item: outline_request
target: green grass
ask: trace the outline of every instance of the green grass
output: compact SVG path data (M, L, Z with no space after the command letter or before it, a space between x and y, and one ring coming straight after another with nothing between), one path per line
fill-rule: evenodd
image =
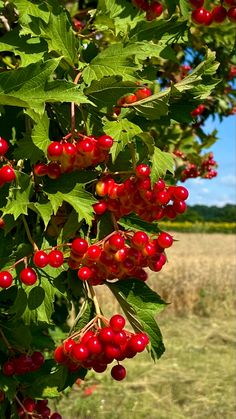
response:
M89 373L87 381L79 387L75 386L70 394L60 402L58 408L64 419L92 419L109 418L118 419L123 418L142 419L147 417L151 419L179 419L188 418L201 419L205 418L220 419L232 419L235 413L235 394L236 376L235 353L235 321L233 317L224 320L198 317L185 318L174 317L161 319L161 327L164 334L167 350L164 356L154 365L147 354L140 354L134 359L123 362L128 372L126 380L122 382L116 382L111 379L108 371L102 375ZM84 396L84 389L95 384L98 385L91 396Z

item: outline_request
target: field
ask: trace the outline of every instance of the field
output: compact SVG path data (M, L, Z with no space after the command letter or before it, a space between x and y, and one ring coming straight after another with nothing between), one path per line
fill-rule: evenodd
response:
M176 240L180 240L168 251L169 263L161 273L151 275L149 282L156 291L167 301L171 303L159 317L159 322L166 346L166 351L163 357L154 365L146 353L124 363L128 372L127 379L120 383L112 381L108 372L102 375L89 373L86 382L74 387L72 392L63 398L57 407L65 419L92 419L109 418L118 419L123 418L140 419L148 417L150 419L221 419L230 419L235 417L236 365L235 346L236 340L234 300L234 293L236 265L236 241L234 235L213 234L193 234L173 233ZM118 309L110 294L99 288L98 295L108 315Z

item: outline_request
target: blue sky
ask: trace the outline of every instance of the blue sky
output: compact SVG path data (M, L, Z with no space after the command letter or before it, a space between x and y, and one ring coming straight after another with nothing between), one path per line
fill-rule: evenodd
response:
M218 131L219 140L207 151L213 151L214 157L218 164L218 176L210 180L197 178L186 181L183 185L188 188L190 195L188 199L188 204L191 205L199 204L223 206L228 203L236 204L236 116L234 115L223 119L221 123L216 119L215 121L210 120L205 123L204 130L206 133L210 133L215 127Z

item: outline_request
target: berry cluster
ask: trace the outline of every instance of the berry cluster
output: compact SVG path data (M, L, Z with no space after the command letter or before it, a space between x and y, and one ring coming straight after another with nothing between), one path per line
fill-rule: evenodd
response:
M52 179L58 179L62 173L65 173L83 169L91 166L95 166L100 163L104 162L109 156L109 152L113 144L113 139L109 136L104 134L97 138L90 136L81 136L84 138L74 143L60 141L62 142L53 141L48 147L47 154L50 164L41 163L35 164L34 171L35 175L40 176L48 175Z
M74 335L68 339L61 345L56 348L54 352L54 358L57 363L65 364L71 372L77 371L81 368L92 369L98 373L102 373L107 369L107 365L115 361L122 361L126 358L132 358L138 353L144 351L149 342L148 336L144 333L131 333L124 329L125 324L125 320L123 316L116 314L108 321L102 317L105 327L99 327L96 318L91 327ZM126 369L119 363L111 368L111 375L113 379L120 381L124 379L126 375ZM77 340L75 340L77 335Z
M23 400L19 400L21 404L17 406L17 410L18 416L22 419L28 419L29 417L33 419L62 419L62 417L59 413L55 412L51 414L51 410L48 405L48 400L44 399L40 400L37 401L31 398L24 398Z
M165 249L169 247L173 244L173 240L172 236L165 232L160 233L157 239L152 239L144 232L138 231L136 232L117 232L113 233L102 241L94 245L88 246L87 241L81 238L74 239L71 246L71 251L68 264L71 269L78 269L78 278L83 281L88 281L92 285L101 285L106 279L111 280L116 279L123 280L129 277L135 277L140 280L147 281L147 274L144 268L149 267L152 271L157 272L161 270L166 261L166 257L164 253Z
M32 372L38 371L40 369L44 362L44 357L42 353L38 351L34 351L31 355L21 354L18 356L10 359L3 364L2 368L2 372L5 376L22 375Z
M201 104L199 105L191 112L191 116L194 118L198 117L198 116L202 115L206 108L205 105Z
M163 179L159 179L151 188L150 170L149 166L141 164L136 167L135 176L131 176L122 183L117 184L111 176L106 176L97 183L96 188L97 196L107 198L94 205L94 210L96 214L100 215L107 210L111 211L117 219L123 216L131 213L135 213L142 219L151 222L155 220L159 220L164 217L173 219L179 214L185 213L186 205L185 201L188 197L188 192L185 188L178 186L171 186L167 187Z
M135 6L141 10L146 12L146 19L150 21L155 19L161 15L163 11L163 7L161 3L158 1L151 1L149 4L149 1L145 0L132 0L132 2L134 5Z
M190 4L194 9L192 12L192 19L194 23L208 26L214 23L220 23L224 22L227 17L234 23L236 20L236 4L235 0L225 0L224 2L228 6L233 6L227 10L222 4L213 8L212 11L210 11L204 8L204 0L189 0Z
M143 99L144 99L152 95L152 91L148 87L144 87L136 90L134 93L128 94L120 98L117 102L117 107L114 107L113 109L113 113L117 115L121 114L120 113L120 108L124 106L126 104L131 104Z
M43 268L49 265L52 267L57 268L62 265L64 261L64 257L63 253L59 250L53 248L48 255L44 250L39 250L34 253L33 260L34 265L38 268ZM37 281L37 274L33 268L29 267L26 267L20 271L20 281L26 285L30 286L34 285ZM2 271L0 274L0 288L7 288L11 286L13 281L13 275L8 271ZM20 259L17 263L21 262Z
M212 178L217 176L217 172L215 169L217 166L213 153L209 153L208 155L202 157L202 159L201 164L192 163L187 160L187 156L183 153L181 151L177 150L174 154L183 160L185 164L185 166L182 170L180 174L180 180L183 182L190 178L194 178L201 177L207 179L212 179Z

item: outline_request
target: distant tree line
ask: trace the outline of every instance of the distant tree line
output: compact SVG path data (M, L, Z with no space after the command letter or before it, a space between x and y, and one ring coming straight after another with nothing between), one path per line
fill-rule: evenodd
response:
M200 205L189 206L187 212L179 217L178 221L182 222L183 221L193 221L191 222L199 221L203 221L226 222L236 222L236 205L228 204L223 207L212 206Z

